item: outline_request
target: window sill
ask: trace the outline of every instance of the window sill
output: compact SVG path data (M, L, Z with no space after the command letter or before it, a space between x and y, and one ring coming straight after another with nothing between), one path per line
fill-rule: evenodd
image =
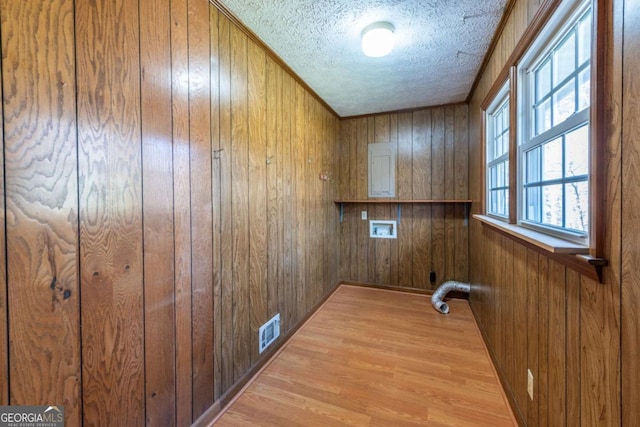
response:
M473 217L486 225L499 229L505 233L549 252L557 254L589 254L589 247L560 239L523 227L498 220L488 216L474 214Z
M483 226L487 226L505 235L514 239L528 247L535 249L542 253L590 278L602 283L602 268L607 265L607 260L600 258L595 258L589 255L590 249L588 246L578 244L550 236L516 225L507 223L484 215L474 214L473 218L479 221Z

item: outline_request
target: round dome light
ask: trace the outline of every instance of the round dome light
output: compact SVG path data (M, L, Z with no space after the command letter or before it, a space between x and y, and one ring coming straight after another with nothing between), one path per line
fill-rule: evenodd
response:
M387 55L392 51L394 44L394 27L391 23L385 22L376 22L366 27L362 33L362 49L365 54L370 57L381 57Z

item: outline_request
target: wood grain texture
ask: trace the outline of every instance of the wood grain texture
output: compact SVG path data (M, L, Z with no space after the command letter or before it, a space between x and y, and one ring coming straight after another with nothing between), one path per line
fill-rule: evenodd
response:
M248 131L249 139L248 179L251 184L249 190L249 286L250 334L250 348L251 362L255 363L259 356L259 343L258 334L260 326L268 320L267 304L268 300L267 277L268 258L267 245L267 150L266 127L267 123L266 114L267 110L266 87L266 55L254 42L249 42L247 51L248 63L248 109L249 127ZM278 278L276 269L276 277L272 283L277 290ZM278 253L277 244L274 253ZM276 236L275 242L279 241Z
M211 114L212 184L212 220L213 258L212 262L213 278L213 375L214 401L218 400L223 395L222 384L222 272L221 237L222 233L221 182L221 152L220 130L221 126L220 67L219 59L220 53L219 10L210 6L209 11L211 78Z
M76 4L76 32L84 36L76 39L78 90L77 97L80 215L82 358L83 421L89 424L106 419L115 424L144 425L144 392L142 212L140 101L139 26L138 4L124 1L97 1Z
M431 185L431 134L431 123L432 113L429 109L413 112L411 169L412 181L411 186L413 199L428 199L432 198ZM411 256L411 270L413 274L411 280L410 286L426 290L429 286L429 273L432 267L431 260L432 243L431 214L433 207L429 205L418 205L412 207L411 223L412 227L410 231L412 236L411 247L407 254ZM406 169L408 165L398 165L398 170Z
M220 80L219 84L220 102L220 151L219 155L220 171L220 204L221 240L220 263L221 273L221 319L225 319L221 325L221 390L226 390L234 384L233 350L234 341L233 326L233 251L234 245L232 167L232 162L234 155L232 147L232 127L231 54L231 24L225 16L219 15L219 48L219 70Z
M617 65L622 67L622 94L623 98L622 113L623 118L622 141L623 162L622 167L622 220L621 229L625 231L622 235L621 273L622 291L622 316L621 320L622 342L622 425L633 425L637 420L637 408L640 404L640 391L637 386L640 379L640 363L637 356L637 350L640 346L640 338L638 334L640 327L640 315L637 308L640 303L640 272L637 261L640 253L637 240L632 237L637 234L640 197L637 186L640 181L640 170L637 163L640 158L640 122L637 111L640 105L640 85L637 74L640 52L640 6L636 2L635 1L616 2L615 16L618 32L624 27L623 41L625 50L623 64L618 57ZM624 18L619 14L624 6Z
M53 1L44 6L25 2L3 2L0 10L2 42L4 172L2 217L2 241L7 244L2 251L2 320L0 330L3 334L0 394L5 404L21 405L57 403L66 407L66 423L79 426L81 422L78 263L76 118L73 39L74 35L73 2Z
M295 154L294 160L295 168L295 234L295 240L296 244L294 274L295 281L298 285L296 296L296 314L298 317L303 315L306 300L305 297L308 292L308 282L306 278L306 262L305 249L307 245L307 223L306 219L307 211L307 205L304 193L305 171L307 163L307 159L306 144L304 144L305 131L304 130L305 119L304 108L304 92L302 87L296 83L294 96L295 106L295 137L292 142L292 149Z
M190 0L188 4L189 10L189 89L191 197L192 302L193 415L195 419L214 402L213 373L214 369L213 316L213 247L212 154L211 125L210 40L209 5L197 0Z
M445 200L468 195L467 171L457 171L468 163L468 110L465 105L417 110L411 113L393 113L343 120L340 127L341 155L351 158L341 160L340 167L348 167L349 171L340 171L338 190L358 202L367 202L366 151L368 143L388 141L397 144L397 198L388 200L371 200L370 205L351 206L345 204L339 244L341 256L339 269L341 279L422 289L433 288L448 279L464 280L468 278L469 258L468 253L468 228L465 224L465 206L443 207L437 203L405 205L409 201L435 199ZM367 209L370 219L398 219L397 208L389 200L404 204L400 210L399 239L390 242L368 238L368 221L360 220L360 212ZM428 277L431 271L436 272L436 283L431 283Z
M430 308L428 296L342 285L328 300L215 423L220 426L256 424L267 425L453 425L516 425L494 373L466 302L453 300L451 314L443 317ZM373 354L370 350L375 341L378 351ZM415 324L415 328L403 328L408 322Z
M141 100L143 211L143 251L145 278L144 282L145 322L145 379L146 425L174 425L176 420L175 339L174 251L173 193L166 190L173 187L172 118L171 104L162 101L171 97L171 74L164 71L171 68L170 11L168 4L154 0L145 0L140 2L140 13L148 18L140 21L141 71L141 91L146 94Z
M278 238L279 234L278 219L279 208L278 199L278 169L282 160L278 153L280 139L278 133L278 123L282 115L281 111L282 104L279 89L281 89L278 83L282 81L282 74L278 69L274 61L267 57L266 62L266 134L266 143L265 162L267 166L266 179L267 205L266 209L268 258L267 283L274 286L268 289L267 300L268 313L277 313L279 302L277 285L278 281L279 265Z
M272 71L266 70L268 52L214 6L195 0L176 0L166 4L151 0L78 3L56 0L45 5L11 1L0 4L0 32L2 39L2 172L0 183L0 355L0 404L64 404L67 424L190 425L205 411L225 401L264 359L257 354L256 329L273 312L281 312L283 333L294 328L337 282L337 210L336 206L338 119L283 68L270 58ZM267 100L275 105L275 136L268 143ZM267 74L277 75L273 101L268 95ZM265 158L274 154L273 175L269 175ZM317 179L320 172L327 172L329 180Z
M4 157L4 132L0 132L0 164L2 164L2 172L0 175L0 405L9 405L9 360L8 335L8 309L7 278L6 273L7 269L6 246L6 220L5 197L6 197L4 175L5 166ZM0 128L4 129L4 116L3 112L4 102L4 98L0 104ZM0 7L0 32L2 28L1 20L4 13ZM0 92L2 89L2 83L3 79L0 78Z
M174 173L173 182L173 217L175 254L174 265L175 307L175 341L176 353L175 357L176 395L176 425L187 425L193 421L192 410L193 375L192 364L192 300L190 186L190 153L189 130L189 95L188 80L183 77L188 75L188 0L173 0L171 4L171 52L172 104L173 158Z
M237 27L231 27L230 31L231 61L231 103L232 185L233 263L233 352L234 380L238 380L250 366L251 356L250 344L249 293L249 221L248 214L249 198L248 149L249 145L248 136L247 73L247 38Z

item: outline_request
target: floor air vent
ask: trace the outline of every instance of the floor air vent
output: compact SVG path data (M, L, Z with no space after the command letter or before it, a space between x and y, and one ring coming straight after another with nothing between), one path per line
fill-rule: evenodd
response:
M259 352L261 353L272 343L277 339L280 334L280 314L278 313L272 318L260 327L259 332Z

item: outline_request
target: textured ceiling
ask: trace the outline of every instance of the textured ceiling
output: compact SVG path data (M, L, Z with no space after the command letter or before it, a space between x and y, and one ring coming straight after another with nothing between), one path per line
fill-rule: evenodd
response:
M383 0L223 0L224 4L261 39L328 104L342 117L460 102L466 99L505 7L506 0L425 0L421 1ZM368 58L361 52L360 36L364 27L376 21L390 21L395 27L396 42L393 52L384 58Z

